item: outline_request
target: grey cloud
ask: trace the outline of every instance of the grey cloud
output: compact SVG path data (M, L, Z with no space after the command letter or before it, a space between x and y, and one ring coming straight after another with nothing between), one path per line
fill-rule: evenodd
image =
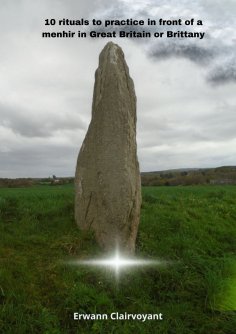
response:
M199 128L204 135L207 141L221 142L225 142L236 139L235 129L236 119L236 112L235 114L236 105L227 103L223 103L223 104L214 109L212 112L208 113L204 116L195 119L196 125L199 124Z
M31 147L23 148L19 148L12 151L4 153L0 152L0 159L1 163L0 172L0 177L15 177L17 173L17 177L43 177L53 175L53 174L61 176L73 176L76 163L76 157L78 153L78 149L77 148L64 145L49 145L51 144L43 145L38 145L34 143Z
M229 59L231 60L225 60L227 61L222 60L222 62L214 67L212 69L209 73L207 77L207 78L210 83L217 84L223 84L229 82L236 82L236 60L233 58Z
M129 18L155 18L198 17L204 20L203 30L207 30L207 38L200 41L161 39L141 40L128 39L113 40L122 46L134 81L138 100L138 140L139 159L142 171L186 167L204 167L235 164L235 85L235 55L235 34L234 1L229 0L220 2L211 0L189 1L162 0L156 1L99 1L80 2L75 0L67 2L62 0L42 1L34 3L29 0L16 1L6 2L6 8L0 13L2 25L1 43L5 46L0 53L1 65L0 88L1 93L0 116L0 177L32 176L37 177L55 174L60 176L73 175L78 152L86 131L91 115L92 90L99 53L108 39L61 40L57 39L44 40L40 39L44 18L86 18L90 17ZM134 29L126 26L127 31ZM151 27L152 31L157 28Z
M175 145L182 145L187 148L187 147L197 143L203 146L213 142L220 145L229 143L236 139L235 129L236 119L236 115L235 111L236 105L225 102L218 105L216 104L212 110L207 108L204 113L198 115L198 114L183 118L182 114L173 114L167 118L164 115L160 117L157 110L156 115L147 117L143 116L139 120L138 135L138 145L141 150L150 150L164 146L170 146L173 153L175 150Z
M163 59L171 57L181 57L186 58L196 63L201 64L206 64L215 57L215 53L211 50L205 47L200 46L195 44L179 44L175 42L171 42L173 43L160 43L150 48L149 53L150 56L156 59Z
M200 65L210 65L211 70L207 75L207 81L210 83L221 84L229 81L236 82L236 62L226 62L225 60L231 54L235 55L236 49L235 41L236 39L235 29L236 31L235 16L236 4L229 0L228 4L211 2L211 0L198 2L181 0L177 3L174 1L169 1L167 5L165 0L161 0L158 2L151 0L147 3L139 2L136 4L130 1L119 0L115 3L97 12L97 16L104 19L121 19L130 17L146 19L149 18L158 20L158 18L170 19L181 18L193 18L203 20L204 26L151 26L132 27L124 26L120 28L114 27L111 29L130 31L130 30L141 31L145 29L145 31L163 31L170 30L205 31L206 35L203 40L179 39L160 39L152 40L132 39L133 42L141 44L145 43L145 48L148 55L157 60L167 59L171 57L182 57L187 59ZM217 66L219 60L224 62L224 66ZM222 12L224 9L224 21L222 18ZM103 26L100 30L104 30Z
M72 112L61 114L55 115L39 110L33 117L29 117L28 109L26 107L23 111L22 108L12 107L7 106L0 104L0 112L1 116L0 125L10 129L14 132L26 137L50 137L54 135L55 131L64 130L85 130L87 126L85 121L82 119L78 113Z

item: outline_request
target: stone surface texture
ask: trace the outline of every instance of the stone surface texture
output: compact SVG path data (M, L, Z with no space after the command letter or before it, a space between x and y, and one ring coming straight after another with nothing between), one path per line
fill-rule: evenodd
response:
M75 218L78 225L83 230L92 229L100 246L106 251L114 249L118 246L121 251L127 253L134 253L136 239L140 217L141 195L141 186L139 166L137 156L136 133L136 99L133 82L129 75L129 70L124 58L123 50L116 44L109 42L102 51L99 57L99 66L95 74L95 80L92 109L92 118L85 138L79 153L77 164L75 180Z

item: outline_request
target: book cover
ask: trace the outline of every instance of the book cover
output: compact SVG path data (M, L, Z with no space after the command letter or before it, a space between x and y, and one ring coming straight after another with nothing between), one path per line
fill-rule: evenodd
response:
M124 0L110 1L58 1L1 0L0 6L0 224L0 333L117 333L234 334L236 326L236 261L235 257L236 217L236 138L235 134L236 32L235 28L236 2L231 0L208 1L136 1ZM141 194L139 199L139 169L141 174ZM124 211L127 219L120 223Z

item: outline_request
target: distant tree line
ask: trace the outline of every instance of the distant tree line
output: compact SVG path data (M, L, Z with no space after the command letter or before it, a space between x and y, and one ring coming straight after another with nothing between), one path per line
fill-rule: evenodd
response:
M141 173L141 181L143 186L163 186L194 185L207 184L236 185L236 167L232 166L224 166L224 167L201 169L193 169L161 171ZM15 178L17 179L4 178L0 179L0 187L6 187L10 188L17 187L30 187L34 185L49 185L54 186L74 183L74 177L58 177L54 174L52 177L44 178Z
M13 179L7 178L0 178L0 188L7 187L5 188L9 188L29 187L36 185L53 185L51 186L73 183L75 178L71 177L57 178L54 174L53 177L43 178L17 178Z
M141 173L141 180L143 186L170 186L185 185L216 184L236 184L236 167L218 167L220 168L199 169L179 170L167 171L153 172Z

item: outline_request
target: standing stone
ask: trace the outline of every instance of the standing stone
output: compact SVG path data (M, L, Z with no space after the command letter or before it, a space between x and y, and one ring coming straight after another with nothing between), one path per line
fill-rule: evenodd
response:
M95 82L92 109L92 119L78 157L75 181L76 192L75 205L75 217L78 225L82 230L92 229L100 246L105 250L112 250L118 246L122 252L131 253L135 252L135 244L140 217L141 195L141 185L139 167L137 156L136 133L136 99L133 82L129 75L129 70L124 58L123 50L116 44L109 42L102 51L99 57L99 66L95 74Z

